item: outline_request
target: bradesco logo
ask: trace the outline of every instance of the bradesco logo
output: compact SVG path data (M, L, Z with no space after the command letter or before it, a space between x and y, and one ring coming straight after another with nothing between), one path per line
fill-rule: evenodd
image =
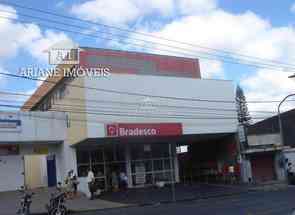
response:
M119 137L128 136L162 136L177 135L181 135L182 133L182 125L179 123L167 123L145 124L130 124L121 123L117 124L110 124L106 125L106 136L112 137L116 137L121 136Z
M153 136L157 135L157 130L153 128L119 128L119 136Z
M109 124L107 125L106 126L106 130L107 136L112 136L110 137L118 136L118 125L116 124Z

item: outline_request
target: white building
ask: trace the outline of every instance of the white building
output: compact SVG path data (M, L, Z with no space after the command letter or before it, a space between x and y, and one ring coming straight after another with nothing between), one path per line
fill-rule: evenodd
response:
M61 179L61 175L64 171L62 162L60 158L61 153L59 153L65 139L66 123L66 117L64 113L50 112L0 112L0 191L16 190L17 189L25 184L29 187L40 187L56 183L57 178ZM56 165L50 161L56 157ZM50 169L46 169L48 164Z
M84 68L108 68L110 75L106 77L83 76L74 78L68 78L61 76L48 78L51 83L45 82L39 87L35 93L24 106L23 111L65 111L67 120L63 142L56 153L57 180L61 180L69 170L73 169L81 182L79 186L80 190L87 192L87 185L85 179L88 167L93 170L98 183L102 189L111 189L111 173L127 172L129 187L141 187L163 181L167 183L171 182L171 174L177 183L191 178L191 180L201 180L226 174L227 167L234 165L239 169L237 161L238 153L238 147L236 143L237 117L235 106L235 90L231 81L201 79L200 74L198 60L194 59L99 49L83 48L80 52L80 66ZM182 154L176 154L176 147L186 145L189 152ZM58 65L59 70L68 69L72 71L77 67L71 65ZM188 170L186 166L194 166Z

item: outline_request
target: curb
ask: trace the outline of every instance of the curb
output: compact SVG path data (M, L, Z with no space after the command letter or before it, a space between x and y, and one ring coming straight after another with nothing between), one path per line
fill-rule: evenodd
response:
M111 208L92 209L86 210L69 210L70 215L71 214L84 213L96 211L98 212L100 211L104 211L120 209L129 208L141 207L154 206L169 204L176 203L187 202L201 200L208 199L212 199L222 197L234 196L244 194L242 193L247 193L252 192L254 191L248 191L248 190L244 192L237 192L225 194L216 195L200 197L195 197L177 200L175 201L169 200L165 200L157 202L145 203L134 204L123 206Z

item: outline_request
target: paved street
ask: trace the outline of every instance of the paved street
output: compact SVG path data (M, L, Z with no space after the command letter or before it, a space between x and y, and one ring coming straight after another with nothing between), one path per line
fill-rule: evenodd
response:
M130 189L127 191L123 191L108 193L106 193L100 196L93 201L89 201L84 195L79 195L76 199L66 201L67 207L72 211L80 211L111 208L139 205L154 204L161 202L170 202L172 199L171 187L165 187L161 189L152 188ZM213 198L211 197L235 195L240 193L244 193L248 191L247 187L223 185L196 184L192 185L182 185L180 184L175 187L176 197L177 200L199 199ZM4 204L0 204L0 214L10 215L15 214L15 208L19 206L20 192L4 192L0 194L0 202ZM31 207L32 213L46 213L44 205L49 202L50 193L56 192L55 188L43 189L45 188L33 190L35 193Z
M291 215L295 207L295 188L290 187L286 190L274 191L259 191L246 194L242 194L238 196L234 196L208 199L204 200L191 201L157 205L153 206L137 207L104 210L95 212L81 213L79 215L146 215L144 214L153 215L178 215L183 214L188 215L192 214L205 215L212 215L216 214L229 215Z

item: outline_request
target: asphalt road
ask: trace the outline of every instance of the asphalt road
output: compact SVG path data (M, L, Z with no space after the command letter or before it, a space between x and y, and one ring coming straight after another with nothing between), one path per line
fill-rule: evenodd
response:
M111 209L93 212L81 213L78 215L188 215L192 214L203 215L292 215L293 211L295 211L295 188L288 188L287 190L273 191L263 191L247 193L239 195L221 198L214 198L203 200L182 202L162 204L151 206L135 207L116 209Z

